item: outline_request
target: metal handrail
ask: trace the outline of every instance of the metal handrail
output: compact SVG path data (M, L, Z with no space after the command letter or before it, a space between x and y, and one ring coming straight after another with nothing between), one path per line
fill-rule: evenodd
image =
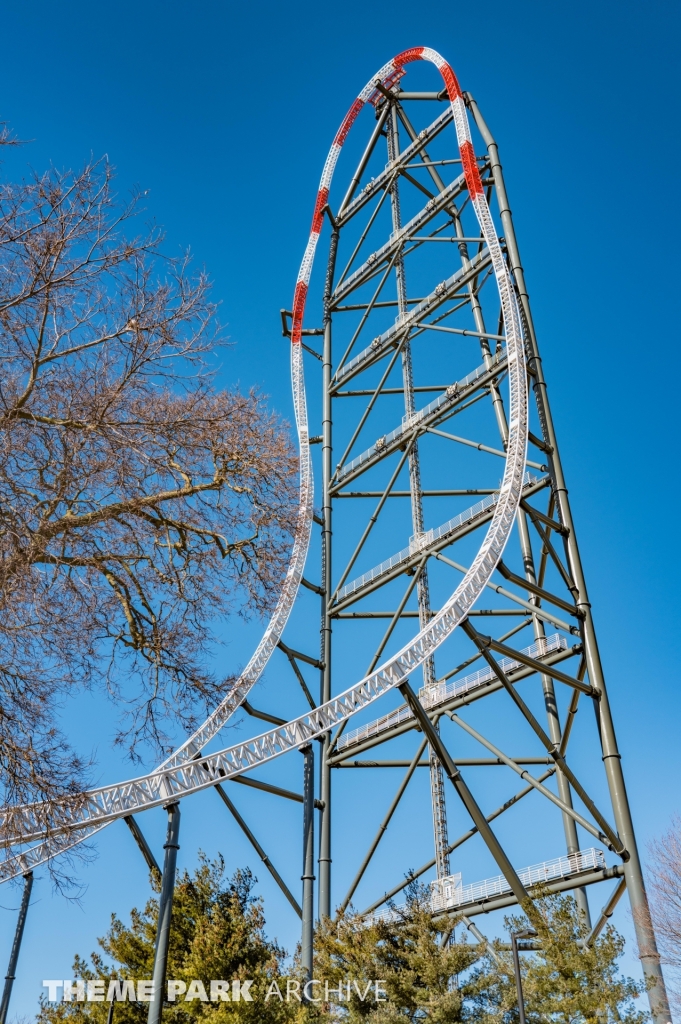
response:
M459 873L431 882L431 898L430 905L433 912L442 911L461 907L510 893L512 888L503 874L463 886ZM517 873L522 885L527 888L561 878L567 878L586 871L607 868L602 849L590 848L521 869ZM366 917L365 922L372 923L381 920L394 920L401 916L407 907L403 904L376 911Z

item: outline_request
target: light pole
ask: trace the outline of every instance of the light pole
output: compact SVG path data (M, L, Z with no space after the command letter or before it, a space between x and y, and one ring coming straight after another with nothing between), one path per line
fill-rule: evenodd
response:
M533 928L528 928L520 931L511 932L511 942L518 1001L519 1015L520 1024L526 1024L524 1002L519 957L517 940L535 937L537 933Z

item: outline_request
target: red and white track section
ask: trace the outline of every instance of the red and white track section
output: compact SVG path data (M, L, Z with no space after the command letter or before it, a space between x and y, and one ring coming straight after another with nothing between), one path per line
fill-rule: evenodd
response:
M497 565L509 535L520 500L527 445L527 387L523 336L515 293L483 189L471 139L467 113L458 81L449 64L433 49L416 46L397 55L372 77L347 112L335 137L325 163L314 206L311 230L295 286L291 335L291 377L300 455L300 494L297 526L290 563L278 602L257 649L241 676L231 685L222 702L196 732L153 773L127 782L103 787L51 804L3 808L0 818L4 841L17 844L37 841L37 845L9 858L0 869L0 881L25 872L79 843L119 817L186 796L294 749L349 717L404 680L435 651L468 614ZM299 588L308 551L313 515L313 479L310 453L301 336L308 289L323 218L338 158L355 120L375 90L377 79L384 83L409 63L420 60L430 61L440 71L449 97L467 189L491 258L499 292L505 327L510 395L509 439L503 479L494 515L478 553L467 573L438 614L406 645L379 668L324 706L244 743L195 759L233 714L260 677L285 628Z

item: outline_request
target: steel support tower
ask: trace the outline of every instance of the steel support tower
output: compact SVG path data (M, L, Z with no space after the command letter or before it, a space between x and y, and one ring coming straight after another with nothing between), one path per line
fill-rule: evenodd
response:
M322 455L322 701L344 688L346 653L364 640L369 622L375 629L375 648L366 673L373 671L399 627L417 621L423 628L432 615L430 576L463 572L470 561L470 537L490 518L483 506L494 492L498 458L505 455L509 434L504 396L504 321L482 233L473 213L459 156L451 151L452 119L449 90L411 91L401 86L405 67L399 62L391 75L375 81L373 126L365 121L366 145L347 187L328 197L328 253L324 295ZM592 926L596 936L627 886L654 1019L667 1022L669 1014L593 620L522 266L497 145L471 94L462 95L475 127L475 158L517 294L526 342L530 421L526 480L512 540L487 587L494 607L472 609L461 630L469 647L448 658L447 645L423 662L420 697L436 730L449 719L479 742L483 756L456 763L464 774L486 773L495 757L530 784L509 799L515 803L531 790L538 799L537 837L562 824L564 850L575 871L547 883L552 891L570 890L591 925L587 886L613 877L615 890ZM405 775L345 895L332 886L332 787L345 784L347 773L333 770L356 765L363 775L391 766L391 742L419 727L407 703L354 729L327 734L320 769L319 915L329 915L352 900L418 765L425 745L414 735ZM434 902L445 906L451 856L470 835L450 841L442 764L431 746L429 750L433 835ZM567 757L580 703L593 705L601 748L591 752L603 765L610 804L600 808L590 795L592 767L581 773ZM464 707L477 700L507 703L508 719L500 746L465 722ZM594 841L615 855L610 868L580 861L580 848ZM517 901L513 894L462 902L466 917ZM403 887L407 864L393 864L394 883L365 908L372 913ZM521 743L523 718L535 736L524 758L506 756ZM546 761L541 780L530 779L526 766ZM456 728L448 727L444 745L457 747ZM439 263L441 278L422 284ZM486 670L465 675L467 667L482 663ZM452 585L444 581L437 591L448 594ZM541 789L548 774L555 783Z
M154 773L44 807L5 808L3 830L16 847L0 870L0 879L26 873L118 819L126 818L148 864L158 870L133 814L214 787L302 922L302 963L311 971L314 921L351 905L366 915L382 913L412 877L430 880L432 912L445 933L460 915L479 938L473 917L525 902L538 882L553 892L572 891L595 939L626 889L655 1024L670 1019L598 645L520 255L496 143L471 94L462 93L452 69L435 51L416 46L384 65L359 94L335 136L314 205L312 228L290 311L282 310L283 333L291 340L292 378L301 456L300 512L289 573L271 621L251 661L210 718ZM224 790L230 780L304 804L301 902L268 857L277 837L256 834ZM406 769L365 851L339 841L355 828L347 816L348 792L361 802L375 777ZM295 688L287 717L251 705L249 695L268 665L268 677ZM291 751L299 761L302 795L252 775L252 771ZM418 820L425 862L417 871L405 861L404 800ZM254 735L222 750L210 746L228 720L243 713ZM588 892L602 882L608 888L603 910L592 918ZM474 848L481 874L462 880L461 859ZM518 843L512 821L532 803L531 825ZM304 365L314 400L312 429L308 428ZM419 774L428 770L427 826ZM508 782L501 805L490 773ZM313 503L313 463L319 491ZM268 702L267 680L257 699ZM408 69L418 88L405 87Z

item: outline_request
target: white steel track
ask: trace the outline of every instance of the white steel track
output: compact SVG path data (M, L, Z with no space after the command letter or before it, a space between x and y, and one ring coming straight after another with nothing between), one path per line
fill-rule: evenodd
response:
M466 617L494 571L508 539L520 501L526 459L528 406L524 343L516 296L480 180L461 91L452 69L436 51L418 46L400 54L374 74L347 113L335 138L325 164L315 204L312 227L295 288L291 334L291 368L293 396L300 451L300 503L291 561L279 600L262 638L246 669L203 725L154 772L123 783L104 786L53 802L3 808L0 812L0 829L5 846L34 842L38 845L8 858L0 868L0 881L28 871L84 840L117 818L168 803L207 788L298 747L333 728L408 678L440 645ZM334 170L344 142L358 114L374 92L377 79L383 82L407 63L417 60L428 60L438 68L447 87L466 183L496 278L504 320L510 400L509 436L504 473L491 523L472 566L438 614L411 641L368 676L317 709L247 741L206 756L199 754L240 705L263 671L283 631L296 598L307 555L312 522L313 492L301 340L302 326L309 282Z

